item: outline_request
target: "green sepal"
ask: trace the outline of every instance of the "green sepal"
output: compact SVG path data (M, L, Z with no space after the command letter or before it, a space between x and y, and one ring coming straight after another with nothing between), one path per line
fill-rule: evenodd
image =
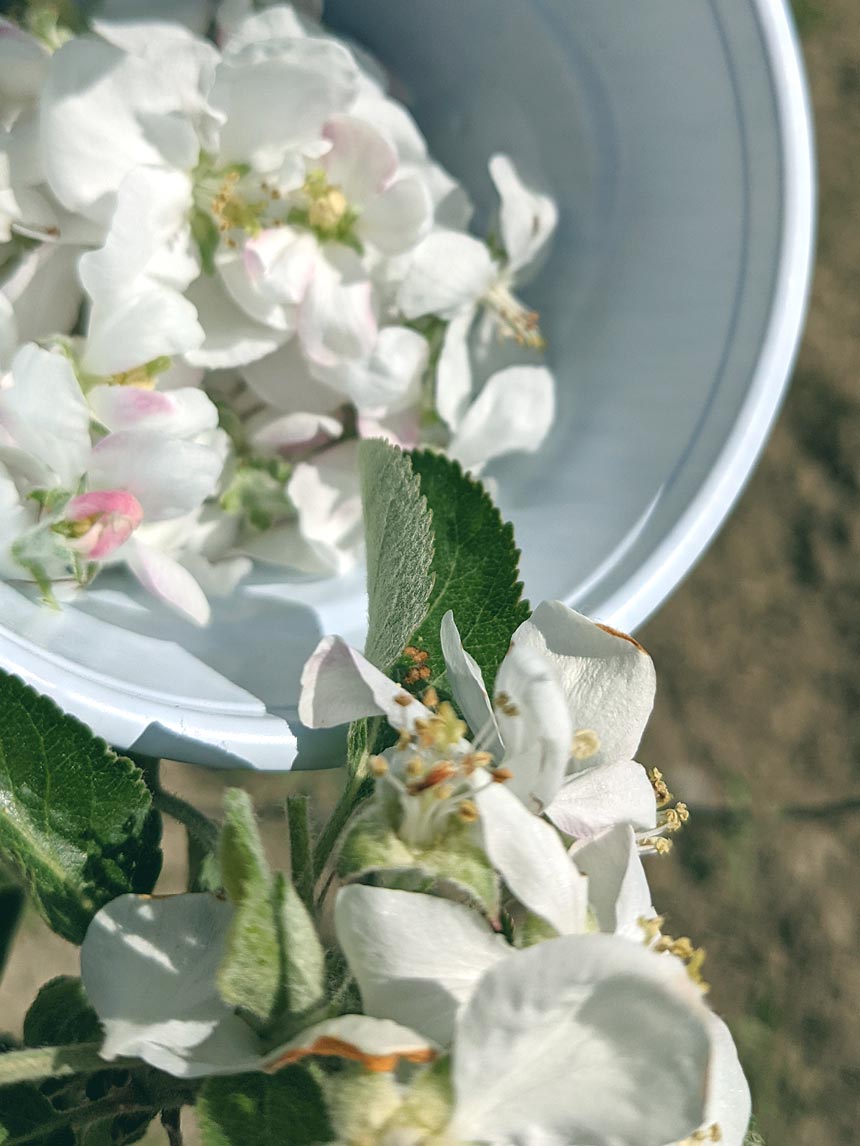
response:
M207 1080L200 1093L196 1110L203 1146L303 1146L330 1143L334 1137L327 1115L323 1093L312 1075L300 1066L290 1066L273 1075L257 1073Z
M347 833L338 857L338 874L344 879L358 880L373 874L384 886L416 891L453 890L474 902L490 918L497 917L500 906L500 891L498 877L486 855L476 843L466 825L452 824L442 839L427 849L414 849L397 835L378 803L357 815Z

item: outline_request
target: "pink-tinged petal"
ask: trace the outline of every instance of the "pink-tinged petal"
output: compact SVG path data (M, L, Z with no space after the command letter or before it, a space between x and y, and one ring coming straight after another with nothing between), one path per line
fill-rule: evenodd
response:
M467 411L449 448L449 453L468 470L478 470L491 459L513 451L534 452L543 443L553 424L555 413L555 388L553 376L543 367L515 366L499 372L491 377Z
M177 561L160 551L135 540L130 544L125 556L129 567L145 590L187 619L200 626L207 625L211 612L207 598L191 573Z
M220 138L220 160L224 162L247 161L260 170L269 170L280 162L286 151L318 137L326 120L350 105L356 93L359 77L353 57L345 47L328 38L285 38L261 43L251 43L225 56L219 66L210 98L213 107L225 117Z
M142 505L148 521L159 521L182 516L196 509L215 492L224 465L218 451L204 445L143 430L124 430L105 436L93 449L88 473L91 486L96 489L125 489L134 494Z
M189 289L187 297L194 305L205 336L199 348L186 354L186 361L195 366L210 369L224 369L249 364L270 355L290 337L286 322L282 323L283 329L276 329L252 318L231 296L219 276L201 276Z
M508 258L508 265L512 271L519 271L534 263L546 246L554 232L558 221L558 210L554 201L547 196L529 189L521 180L510 158L504 155L496 155L490 161L489 170L501 200L500 214L502 238Z
M186 388L169 391L147 390L137 386L102 385L93 388L88 394L90 407L98 421L110 431L131 430L145 430L163 433L171 437L192 438L216 428L218 424L218 411L211 399L200 389Z
M338 115L331 118L323 128L323 137L331 142L331 148L320 162L327 175L329 183L340 188L351 205L361 207L386 188L395 175L398 164L397 153L385 137L367 122L349 115Z
M370 715L385 715L392 725L399 728L413 728L416 719L429 719L432 713L373 665L360 653L337 636L324 637L305 665L302 674L298 712L300 720L309 728L333 728Z
M359 412L357 416L357 425L358 433L361 438L381 438L402 449L407 450L417 448L421 440L421 413L420 406L416 405L407 409L393 414L382 411Z
M645 650L633 638L595 623L559 602L543 602L513 636L514 643L525 643L553 661L565 692L574 731L587 730L596 734L595 751L586 756L575 757L572 763L579 770L595 768L599 765L633 760L654 703L656 679L653 663Z
M294 305L301 303L311 283L319 254L318 243L312 234L296 232L289 227L267 229L245 243L242 255L245 270L251 283L269 300Z
M319 447L341 436L343 432L343 424L336 418L325 415L309 413L296 413L269 418L250 433L249 440L254 449L265 454L273 454L286 457L298 451L304 452Z
M398 305L405 318L412 319L428 314L433 314L445 319L452 319L464 308L473 306L489 290L497 275L498 269L485 244L464 233L440 230L432 233L423 240L413 253L409 269L399 291Z
M70 542L71 546L90 560L96 561L103 560L127 541L143 520L143 510L138 500L125 490L105 490L87 493L73 497L65 508L64 517L71 522L92 521L85 533Z
M650 831L656 827L656 799L653 787L643 766L633 761L619 761L592 767L569 776L545 812L550 820L566 834L577 839L591 838L618 824L631 825L636 831Z
M298 329L304 350L311 361L322 366L334 366L343 359L365 359L371 354L377 337L377 323L372 285L356 254L344 248L327 251L325 257L319 259L311 285L300 308Z
M432 200L424 182L416 177L405 177L399 179L368 203L361 215L358 225L358 230L361 237L387 255L395 255L407 251L420 241L430 228L433 212Z

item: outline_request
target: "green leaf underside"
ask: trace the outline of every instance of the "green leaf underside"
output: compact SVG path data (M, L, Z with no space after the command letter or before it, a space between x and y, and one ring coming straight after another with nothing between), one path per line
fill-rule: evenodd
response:
M488 916L495 917L499 910L499 888L497 876L483 851L471 840L465 827L454 826L439 843L429 848L419 850L410 848L398 836L373 806L355 820L344 841L338 860L338 871L342 878L358 878L372 874L380 875L385 884L411 890L428 890L435 884L449 885L464 893L479 905Z
M221 865L228 894L236 909L217 983L223 1000L238 1009L263 1038L272 1034L286 1016L302 1014L319 1002L323 991L324 955L308 912L291 883L279 875L271 874L264 854L249 796L235 789L227 794L225 801L227 816L222 835Z
M420 487L432 514L434 553L432 567L434 582L426 615L413 631L407 644L427 652L431 676L416 691L433 684L442 696L448 693L440 640L441 618L451 609L464 645L480 666L488 689L491 693L496 674L516 628L531 615L529 605L522 597L522 585L519 581L519 552L515 544L512 524L504 522L482 484L464 474L459 464L440 454L424 451L411 454L413 469L420 479Z
M25 1045L29 1047L58 1046L72 1044L101 1043L102 1031L97 1015L88 1002L80 980L66 976L61 976L44 984L25 1016L23 1033Z
M139 769L127 758L117 756L81 722L63 713L49 698L43 697L15 677L0 672L0 851L22 878L36 908L57 934L79 944L93 915L103 904L126 892L150 892L161 869L160 817L151 810L151 798Z
M51 1130L51 1124L55 1119L55 1110L48 1098L33 1084L22 1083L0 1089L0 1146L23 1140L41 1146L75 1146L75 1135L69 1127Z
M385 672L389 671L400 656L410 637L426 616L433 586L433 540L430 514L408 456L379 438L360 443L359 460L367 546L367 578L369 605L369 626L365 651L369 660Z
M304 1146L332 1142L334 1135L327 1119L322 1091L310 1074L301 1067L292 1066L270 1076L260 1073L206 1080L197 1105L197 1115L204 1146Z

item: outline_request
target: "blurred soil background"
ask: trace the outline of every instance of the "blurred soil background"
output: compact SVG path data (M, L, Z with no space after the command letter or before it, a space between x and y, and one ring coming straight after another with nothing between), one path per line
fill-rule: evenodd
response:
M761 1128L770 1146L841 1146L860 1141L860 519L860 0L795 0L816 111L821 184L819 257L810 318L792 389L766 454L734 515L706 557L668 605L638 634L658 663L658 702L639 758L662 768L676 795L691 806L694 817L669 858L649 861L656 906L671 905L666 930L706 946L713 1004L731 1024L751 1081ZM216 815L224 784L242 783L258 801L273 862L287 863L282 807L285 791L310 791L318 808L333 801L340 781L333 773L279 777L212 773L167 764L163 782ZM0 987L0 1027L16 1031L39 984L56 973L77 973L77 952L29 917ZM180 829L167 825L164 890L184 887L184 838ZM166 1141L155 1127L146 1143Z

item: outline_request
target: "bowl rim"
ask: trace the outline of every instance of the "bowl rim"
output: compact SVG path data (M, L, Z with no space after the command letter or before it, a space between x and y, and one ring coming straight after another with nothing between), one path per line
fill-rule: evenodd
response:
M716 460L682 514L636 570L591 612L622 631L635 632L664 602L696 565L730 514L757 465L787 393L805 325L814 268L817 209L816 157L813 109L799 37L787 0L753 0L753 12L760 27L774 95L784 175L781 237L769 317L749 387Z

